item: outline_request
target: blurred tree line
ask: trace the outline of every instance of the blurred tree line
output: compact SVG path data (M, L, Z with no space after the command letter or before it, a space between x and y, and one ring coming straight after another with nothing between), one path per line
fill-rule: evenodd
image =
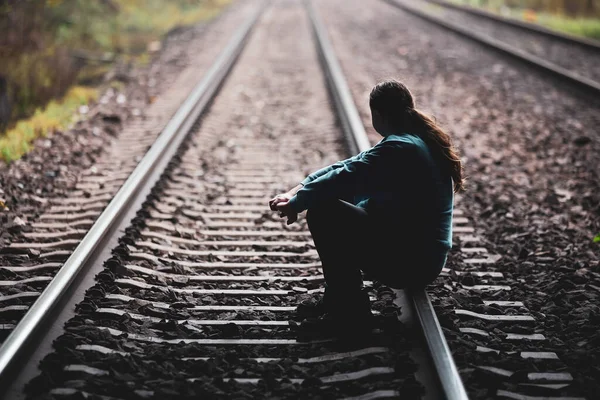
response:
M84 79L92 82L107 71L110 62L120 56L142 54L147 48L147 44L177 26L190 24L213 15L230 0L0 0L0 93L0 134L15 121L28 116L50 100L60 97L74 84ZM88 69L91 63L96 69ZM85 75L82 67L88 68Z
M600 17L600 0L475 0L483 6L494 6L503 5L507 7L524 9L525 8L540 12L545 12L573 17Z

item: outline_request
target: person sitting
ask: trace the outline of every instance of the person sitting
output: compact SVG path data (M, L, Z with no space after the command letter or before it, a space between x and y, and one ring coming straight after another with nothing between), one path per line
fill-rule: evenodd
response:
M298 185L286 193L278 194L269 201L269 208L288 220L287 225L296 222L299 214L306 209L306 221L322 264L325 283L325 295L315 306L299 304L298 311L306 316L312 315L328 322L337 335L368 328L372 316L368 294L363 289L363 272L383 284L393 288L423 288L437 277L445 265L452 241L452 222L454 193L464 190L463 168L459 155L450 138L432 119L416 109L413 96L404 84L395 80L384 80L372 89L369 100L373 127L383 138L371 148L345 160L334 163L309 175Z

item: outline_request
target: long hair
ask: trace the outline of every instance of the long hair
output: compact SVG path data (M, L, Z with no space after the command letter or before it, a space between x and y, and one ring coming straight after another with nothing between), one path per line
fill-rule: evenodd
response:
M386 80L377 84L371 91L369 102L372 109L377 111L391 126L401 129L405 133L410 133L418 135L434 153L441 154L442 166L448 170L452 178L455 192L464 191L464 173L462 163L458 152L454 146L450 137L433 119L415 108L414 98L408 88L403 84L395 80Z

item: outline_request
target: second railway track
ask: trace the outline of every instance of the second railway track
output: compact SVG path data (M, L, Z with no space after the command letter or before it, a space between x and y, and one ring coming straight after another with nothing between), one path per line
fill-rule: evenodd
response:
M562 36L558 39L547 32L540 32L540 29L527 28L525 24L518 25L499 17L491 18L456 5L450 4L442 0L419 0L415 1L397 0L383 0L391 5L400 8L417 16L512 57L548 74L556 79L567 82L576 87L595 96L600 95L600 45L574 40Z

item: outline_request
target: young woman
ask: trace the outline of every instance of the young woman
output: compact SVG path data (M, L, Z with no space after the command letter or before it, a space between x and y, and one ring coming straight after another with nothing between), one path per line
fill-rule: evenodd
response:
M298 311L307 316L324 314L324 319L332 322L331 326L340 334L350 329L368 327L371 314L368 295L362 290L362 271L381 283L394 288L410 288L423 287L434 280L443 268L452 240L453 193L463 190L463 170L460 159L448 135L431 119L416 109L412 95L405 85L395 80L386 80L376 85L371 91L370 100L373 127L383 138L373 147L353 157L336 163L312 173L297 186L286 193L275 196L269 203L271 210L276 211L291 224L297 220L298 213L307 210L306 220L322 263L326 284L324 299L313 307L299 305Z

